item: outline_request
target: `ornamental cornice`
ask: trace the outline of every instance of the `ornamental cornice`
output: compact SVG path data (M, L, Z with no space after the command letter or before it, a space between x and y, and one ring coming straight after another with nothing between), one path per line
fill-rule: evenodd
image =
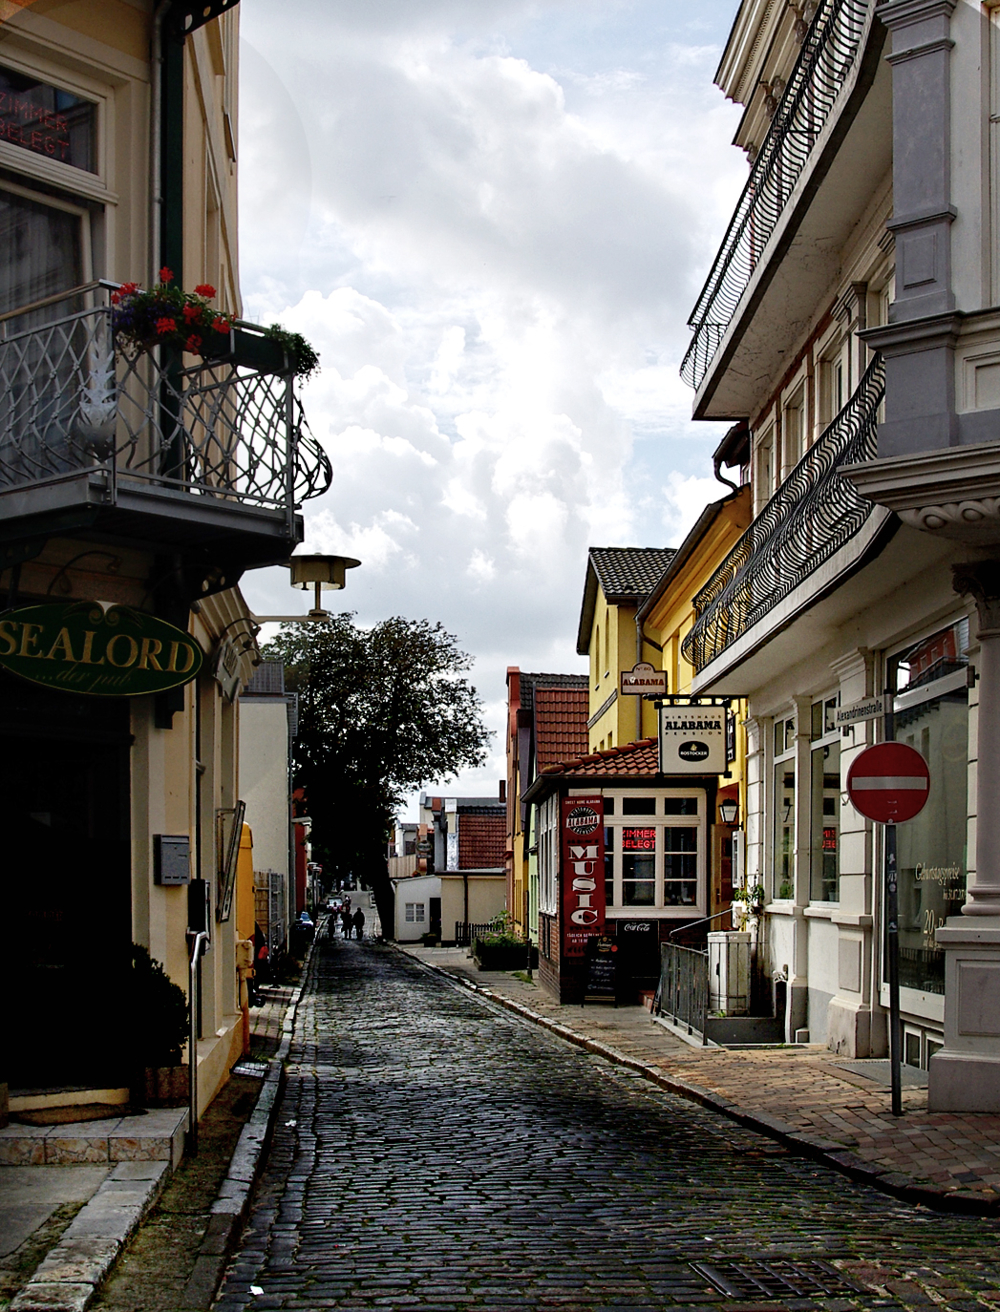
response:
M895 512L909 526L941 537L981 546L1000 544L1000 443L991 442L879 459L844 467L841 472L864 497Z

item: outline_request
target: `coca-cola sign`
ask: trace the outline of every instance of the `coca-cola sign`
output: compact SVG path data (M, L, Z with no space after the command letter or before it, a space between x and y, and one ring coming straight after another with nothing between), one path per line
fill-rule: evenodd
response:
M562 887L563 957L584 957L589 938L603 933L605 920L604 863L604 807L603 796L565 798L562 803Z

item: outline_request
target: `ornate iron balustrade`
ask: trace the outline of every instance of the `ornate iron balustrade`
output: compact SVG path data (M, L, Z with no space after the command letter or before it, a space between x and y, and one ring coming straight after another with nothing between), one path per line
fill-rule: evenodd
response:
M788 476L703 589L693 599L697 620L682 644L683 655L699 672L742 636L860 531L876 507L839 474L840 467L876 457L877 450L877 418L885 387L884 360L876 354L851 399Z
M231 361L205 361L183 368L184 357L160 347L138 352L115 350L109 294L114 285L101 282L20 310L4 318L0 341L0 491L62 481L88 471L105 470L112 496L119 479L286 512L325 491L333 480L329 458L308 429L291 372L269 373ZM260 332L243 324L244 333Z
M700 386L760 258L857 58L872 0L820 0L786 89L755 162L709 276L687 323L695 334L681 365L681 377L694 389Z

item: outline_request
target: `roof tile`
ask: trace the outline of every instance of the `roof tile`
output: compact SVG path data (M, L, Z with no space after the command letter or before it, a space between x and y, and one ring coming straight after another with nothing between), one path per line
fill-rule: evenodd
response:
M590 547L589 555L602 590L609 601L644 598L651 593L675 554L675 548L643 547Z

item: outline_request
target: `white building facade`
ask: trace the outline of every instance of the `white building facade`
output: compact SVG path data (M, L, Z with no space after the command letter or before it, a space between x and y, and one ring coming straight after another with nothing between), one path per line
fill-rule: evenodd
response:
M720 86L747 109L736 138L751 160L750 180L690 322L695 335L682 372L696 390L695 417L733 420L748 431L741 480L752 484L755 522L694 602L696 620L683 648L695 671L693 690L748 697L747 880L765 900L760 942L790 1040L802 1031L847 1056L882 1056L887 1043L881 832L849 806L846 774L861 749L890 735L922 752L932 773L928 805L917 819L898 827L903 1060L929 1071L932 1109L1000 1111L1000 837L986 803L1000 787L1000 674L992 650L1000 631L1000 304L1000 226L997 123L1000 97L1000 10L966 0L828 0L806 6L743 0L717 76ZM880 693L892 715L841 723L846 708Z

